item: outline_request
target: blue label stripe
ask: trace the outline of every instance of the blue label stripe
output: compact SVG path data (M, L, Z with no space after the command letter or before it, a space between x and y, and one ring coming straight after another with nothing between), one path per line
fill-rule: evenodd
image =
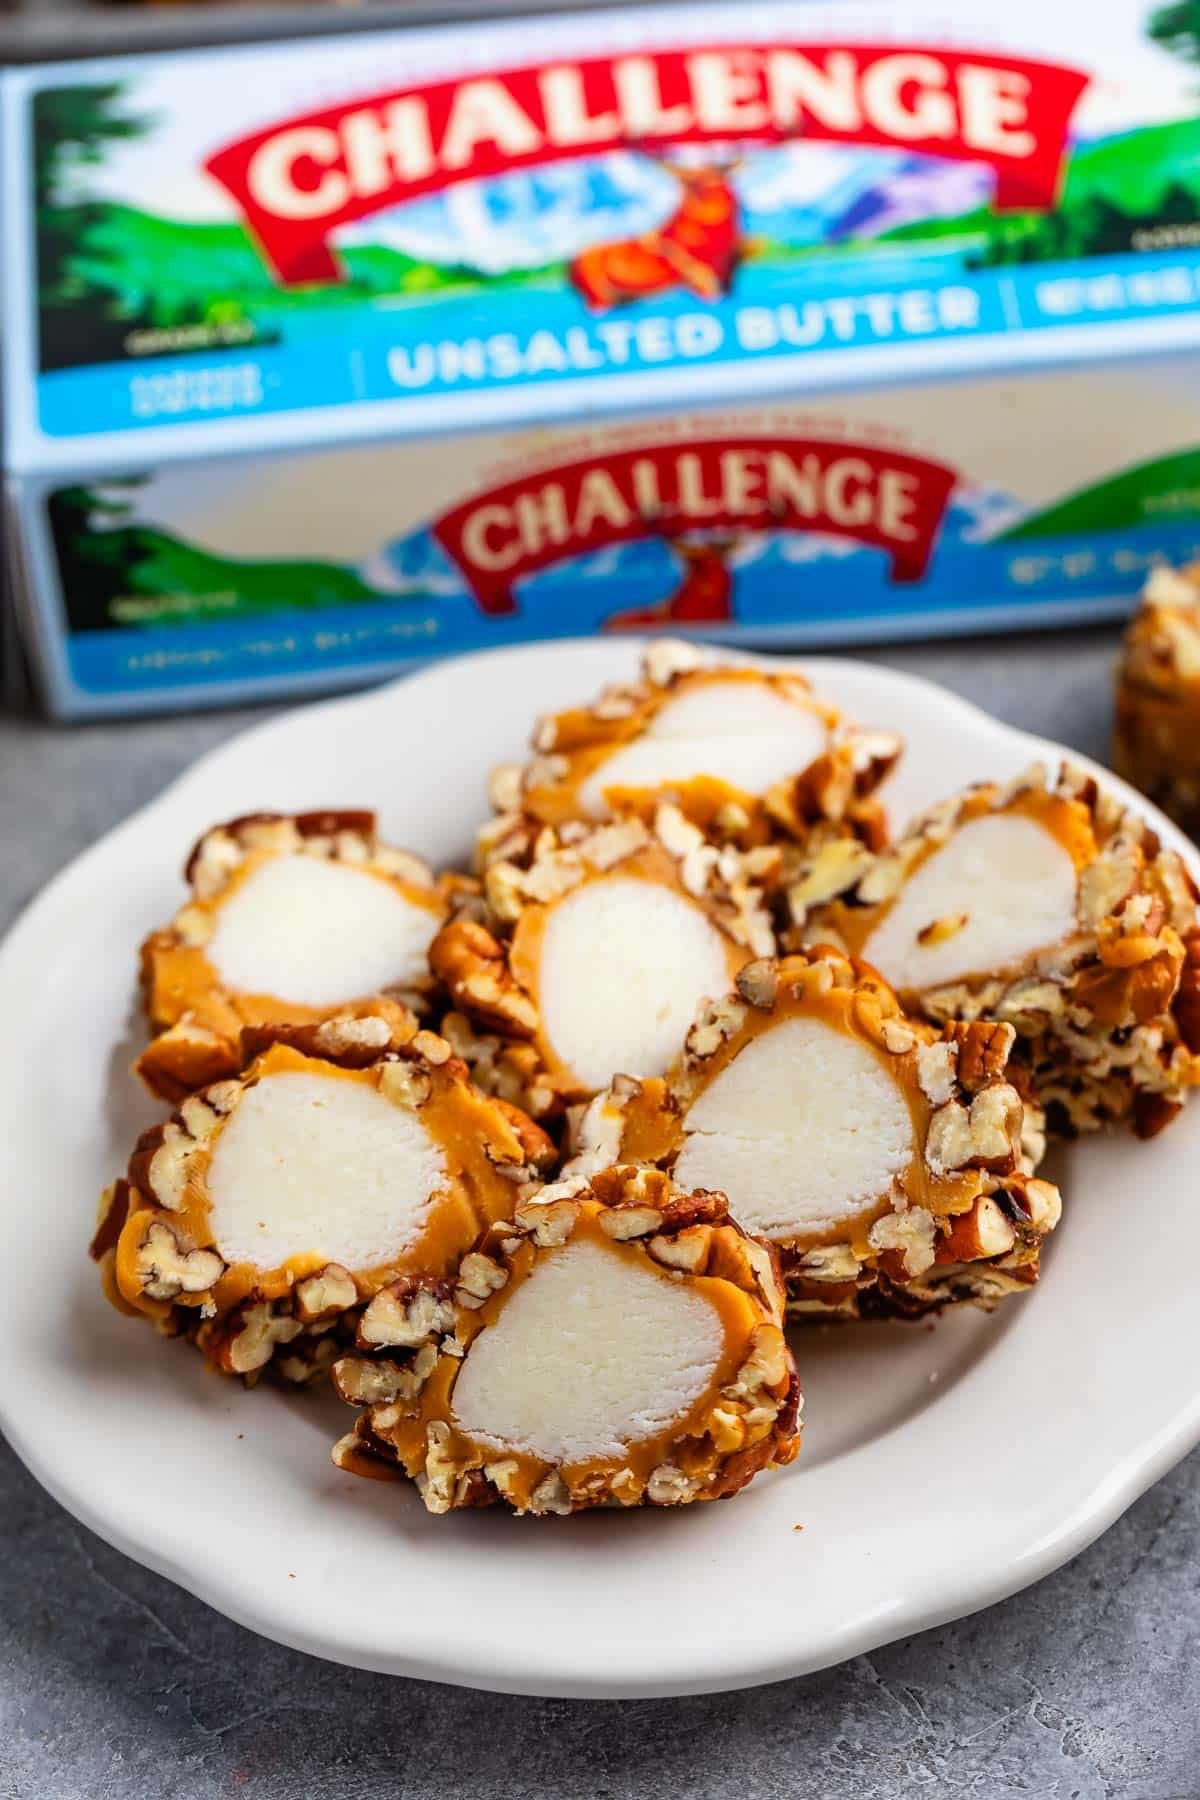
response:
M531 423L538 415L537 393L564 381L602 382L607 376L669 371L687 405L704 404L694 372L786 355L798 358L797 379L803 381L803 358L838 351L900 349L908 360L908 374L920 372L920 347L952 342L1044 338L1080 326L1115 328L1167 318L1193 320L1200 339L1200 257L1189 250L1153 256L1126 255L929 281L920 259L873 289L837 285L828 260L814 273L750 263L740 272L736 293L709 307L678 293L606 316L593 316L569 288L498 288L475 295L360 309L349 320L344 307L285 316L281 344L57 370L38 379L41 429L59 439L224 420L236 432L236 422L354 404L471 393L513 394L513 417ZM403 404L396 408L396 431L405 430Z
M174 689L325 673L333 681L341 670L369 674L414 658L597 632L613 612L662 599L661 579L638 593L625 576L574 578L566 565L527 584L515 616L487 619L466 598L393 597L327 609L144 629L124 628L75 634L67 643L70 675L79 690L91 695L169 695ZM947 542L936 550L927 577L916 588L891 584L883 555L869 550L854 552L852 579L843 557L816 558L804 566L803 582L753 564L736 573L734 626L795 641L833 631L843 641L877 633L882 622L899 634L944 630L946 618L1020 612L1032 625L1096 597L1132 603L1156 559L1186 562L1200 556L1200 524L1194 522L1085 537L1074 536L982 545Z

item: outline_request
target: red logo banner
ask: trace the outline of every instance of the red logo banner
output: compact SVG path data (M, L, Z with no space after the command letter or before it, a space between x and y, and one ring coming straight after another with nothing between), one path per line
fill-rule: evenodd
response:
M948 466L878 446L781 436L741 437L665 444L596 455L505 483L456 505L431 524L434 536L462 572L483 612L500 616L517 610L512 588L517 581L568 557L652 535L671 537L714 528L734 531L797 530L843 535L887 552L896 582L916 581L924 573L956 476Z
M291 118L224 147L203 166L232 195L277 279L284 284L338 281L340 268L327 240L337 227L460 182L627 147L650 151L680 144L776 143L794 138L893 147L987 165L995 171L997 209L1048 208L1057 196L1070 118L1089 78L1075 69L1039 61L956 50L896 46L752 44L648 52L524 67L392 90Z

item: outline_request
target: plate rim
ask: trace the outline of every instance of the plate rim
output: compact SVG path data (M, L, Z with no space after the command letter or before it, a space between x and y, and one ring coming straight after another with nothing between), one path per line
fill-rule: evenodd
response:
M227 1580L219 1563L186 1567L145 1528L140 1536L121 1517L91 1503L83 1469L71 1480L70 1458L55 1460L52 1433L38 1440L35 1408L23 1418L19 1399L0 1389L0 1430L32 1475L68 1513L129 1559L171 1581L242 1626L300 1652L366 1670L509 1694L575 1698L667 1697L749 1688L814 1672L985 1608L1038 1581L1085 1549L1200 1441L1200 1389L1145 1441L1130 1448L1104 1484L1084 1495L1024 1554L983 1570L967 1589L943 1590L932 1576L924 1596L910 1591L882 1617L867 1618L827 1635L819 1646L807 1651L767 1632L762 1657L749 1661L737 1644L725 1662L706 1645L704 1664L630 1679L610 1674L548 1674L546 1656L498 1668L493 1657L430 1652L412 1644L383 1655L353 1644L320 1623L300 1628L286 1608L272 1605L264 1593L249 1599L233 1571ZM236 732L181 770L161 791L72 858L19 912L0 943L0 995L7 989L26 942L64 893L85 881L91 863L168 811L193 781L202 781L225 756L240 757L259 740L289 729L293 722L386 700L398 690L450 680L461 666L567 656L582 665L614 647L611 640L575 638L512 646L441 660L376 687L288 709ZM872 679L937 704L941 726L954 714L1022 746L1030 760L1066 758L1090 772L1142 813L1197 874L1200 853L1153 804L1100 764L1079 752L1014 727L931 680L857 657L773 656L736 652L735 661L811 669L818 685L822 671L868 671ZM621 639L632 661L649 639ZM9 1046L2 1060L14 1061L19 1051ZM4 1136L3 1160L11 1154L11 1140Z

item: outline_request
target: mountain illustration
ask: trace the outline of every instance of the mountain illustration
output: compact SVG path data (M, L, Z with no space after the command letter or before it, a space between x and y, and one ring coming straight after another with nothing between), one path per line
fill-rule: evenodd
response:
M1000 216L982 204L960 214L897 226L880 233L880 240L893 244L956 240L967 266L1120 253L1134 249L1134 229L1152 224L1193 222L1200 218L1200 118L1187 118L1109 135L1072 148L1059 203L1049 212L1016 212Z
M339 245L365 244L398 250L408 258L440 266L465 264L485 276L564 263L591 243L641 234L664 223L677 203L678 185L656 160L629 152L618 153L457 184L442 192L390 209L340 233Z
M470 595L470 587L429 529L423 526L384 547L359 568L360 578L377 593L446 598ZM677 559L666 539L649 532L645 537L565 558L526 579L540 591L660 576L666 584L677 569ZM870 548L830 534L788 531L750 533L735 546L728 563L731 569L803 564L875 554ZM940 535L943 540L977 544L993 540L1016 526L1029 510L1011 495L990 487L958 488L948 506Z

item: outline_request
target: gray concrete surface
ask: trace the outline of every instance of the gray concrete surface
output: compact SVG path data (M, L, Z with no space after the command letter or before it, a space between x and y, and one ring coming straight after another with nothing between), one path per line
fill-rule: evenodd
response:
M0 1797L4 1800L316 1800L432 1800L468 1793L476 1800L649 1800L662 1795L711 1800L900 1800L906 1796L1048 1797L1058 1800L1187 1800L1200 1795L1200 1452L1176 1468L1091 1549L1034 1589L975 1617L888 1647L823 1674L746 1693L679 1701L588 1703L512 1699L368 1676L316 1662L262 1641L111 1550L63 1513L0 1446ZM158 789L195 756L261 713L62 730L0 715L0 926L6 923L56 869ZM939 680L1009 720L1103 758L1107 741L1112 635L1093 634L881 651L877 658ZM987 1496L980 1496L981 1546L986 1538Z

